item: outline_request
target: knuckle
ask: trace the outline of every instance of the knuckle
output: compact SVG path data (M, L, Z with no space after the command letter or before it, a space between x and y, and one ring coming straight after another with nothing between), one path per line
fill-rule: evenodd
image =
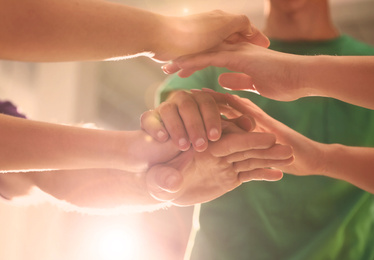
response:
M165 102L161 103L159 107L159 111L160 115L165 114L169 112L174 109L175 109L175 105L172 103L168 102Z
M184 99L190 97L190 93L188 93L188 92L184 90L179 90L181 91L177 91L173 94L172 99L177 99L175 100Z
M181 111L183 111L191 109L192 107L196 107L196 103L193 99L189 97L190 98L185 98L179 103L178 108Z
M145 111L147 112L143 112L140 117L140 120L141 124L145 123L146 121L149 117L151 112L149 111Z
M253 163L251 159L246 159L246 160L239 162L234 163L234 166L237 171L248 171L253 169L254 167L253 168Z
M199 102L199 106L202 107L215 107L217 106L215 100L210 96L205 96L204 98L203 96Z
M218 15L222 15L226 14L223 10L217 9L216 9L211 12Z
M249 26L251 23L249 17L244 14L240 14L242 15L239 15L240 22L244 24L245 26Z
M263 138L264 144L270 147L271 146L273 146L276 142L276 136L274 134L270 133L264 133Z

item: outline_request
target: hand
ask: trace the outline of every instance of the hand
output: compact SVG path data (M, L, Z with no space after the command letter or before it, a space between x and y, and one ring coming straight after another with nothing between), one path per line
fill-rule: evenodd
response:
M130 172L145 172L150 167L155 164L161 163L169 161L178 155L180 151L172 142L171 140L161 143L154 139L142 130L135 131L119 131L119 135L116 139L116 143L112 151L113 159L112 165L108 164L107 168L115 168Z
M267 133L259 133L247 132L230 122L223 122L223 135L219 141L209 143L208 149L203 152L198 152L192 149L182 153L177 157L168 163L156 165L149 170L147 174L147 181L148 189L153 197L161 201L168 201L175 205L183 206L206 202L214 199L224 194L244 183L253 180L260 180L275 181L282 178L282 171L268 168L274 166L279 167L289 164L293 161L292 148L287 145L280 145L275 143L274 135Z
M163 66L163 70L169 74L181 71L177 74L181 77L187 77L191 75L196 71L209 66L226 67L226 68L240 73L224 73L220 75L219 82L223 87L232 90L244 90L253 92L269 98L284 101L288 101L297 99L301 97L311 95L313 90L308 89L298 81L299 76L299 68L298 64L303 57L274 51L247 43L229 44L223 44L213 50L198 54L190 55L177 59L172 63Z
M154 110L148 111L142 114L141 121L141 127L149 134L158 141L163 142L170 136L174 143L180 150L185 151L189 149L191 143L196 151L203 151L207 149L208 145L208 140L213 141L217 141L221 136L221 118L219 110L219 106L227 101L223 100L217 101L210 95L204 91L196 90L189 92L181 90L173 92L168 99ZM236 121L248 132L254 128L255 123L250 117L244 117Z
M268 115L257 106L249 100L226 94L227 103L234 108L242 113L250 114L256 121L256 127L255 131L259 131L267 133L271 133L275 135L278 142L285 145L289 145L293 148L295 159L293 163L286 166L276 167L287 173L298 175L313 175L325 172L324 159L325 158L324 151L326 147L322 144L314 141L304 136L278 121ZM223 94L215 93L214 96L218 95L221 99Z
M161 61L165 61L174 59L180 56L195 53L215 47L223 42L234 43L246 41L265 47L269 47L269 41L266 36L251 24L247 16L243 15L237 15L224 12L219 10L181 17L166 17L165 26L164 25L166 35L160 34L161 39L157 39L157 43L158 47L155 55L153 59Z

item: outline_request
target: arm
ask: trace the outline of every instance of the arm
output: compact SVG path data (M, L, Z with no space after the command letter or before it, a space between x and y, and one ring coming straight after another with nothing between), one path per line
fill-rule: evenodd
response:
M0 115L0 141L1 145L0 154L0 171L17 171L69 169L108 168L137 172L146 170L152 164L169 161L179 153L171 142L159 143L154 140L142 131L107 131L40 122L22 119L4 115Z
M348 56L344 57L328 56L303 56L281 53L244 43L233 45L222 44L221 49L196 55L192 55L180 58L173 64L164 65L164 70L168 73L173 73L181 69L180 76L187 77L197 70L210 66L226 67L231 70L242 73L225 73L220 76L219 81L222 86L234 90L245 90L252 91L269 98L284 101L288 101L307 96L324 96L337 98L343 101L368 108L374 109L374 58L366 56Z
M60 170L44 172L12 173L6 173L0 174L0 187L1 195L7 199L14 205L31 205L48 202L66 211L75 211L90 214L110 215L120 213L130 213L157 210L171 204L167 202L162 202L155 199L148 193L146 183L145 173L137 173L129 172L113 169L84 169L80 170Z
M157 183L153 180L158 175L160 165L153 166L148 173L147 178L148 188L151 194L160 201L168 201L177 206L184 206L207 202L212 200L234 189L245 182L256 180L276 181L282 178L282 172L276 169L272 169L268 167L279 167L291 164L294 158L291 147L287 145L280 145L275 143L275 139L273 134L248 132L240 128L232 122L223 121L222 130L222 136L218 141L210 142L207 149L201 153L193 149L191 149L181 154L166 164L179 172L184 179L179 189L174 192L167 192L152 184Z
M24 61L63 61L102 60L115 58L130 57L136 55L145 55L160 60L170 60L182 55L193 53L214 47L226 39L230 41L250 41L267 47L269 40L255 28L251 28L249 20L246 16L229 14L221 11L214 11L206 13L182 17L176 17L166 16L116 3L99 0L72 0L12 1L0 0L2 22L0 26L0 58Z
M154 165L147 173L141 171L136 173L113 169L97 169L63 170L43 172L15 173L4 173L0 175L0 191L3 196L15 202L21 202L28 204L39 202L50 202L67 210L73 210L93 214L108 214L152 210L173 204L182 206L209 201L224 194L245 182L253 180L266 180L273 181L278 180L283 176L280 170L264 169L264 167L288 165L293 160L292 151L289 146L276 145L273 134L259 133L249 133L228 122L224 122L223 129L223 137L218 141L210 144L208 149L203 152L197 152L192 149L182 153L167 163ZM250 159L233 155L245 152L251 153Z
M189 205L211 200L237 187L243 182L253 180L277 180L282 177L279 172L264 168L275 166L279 164L286 165L292 162L292 149L288 146L276 144L274 136L270 133L253 133L248 131L254 128L254 121L249 117L239 117L230 122L221 119L218 107L226 103L225 98L212 98L209 93L202 91L192 91L192 93L180 91L171 94L165 105L166 109L162 109L163 105L153 111L148 112L142 116L142 128L148 133L157 137L158 131L169 132L171 136L177 132L173 129L183 129L193 126L193 130L198 130L196 122L201 123L203 129L213 122L219 122L219 128L222 135L218 140L207 141L204 149L194 145L194 149L190 148L167 164L183 175L183 183L180 189L173 193L156 191L151 193L160 200L170 200L177 205ZM149 172L157 171L157 164ZM154 178L155 174L148 174L148 178ZM232 109L224 110L232 115ZM191 137L189 130L187 135Z
M374 148L360 147L351 147L338 144L324 144L316 142L302 135L269 116L249 100L243 99L236 97L228 97L228 103L242 113L250 113L256 120L257 126L257 130L265 132L272 132L280 143L290 145L294 149L295 161L291 164L285 167L279 167L285 172L297 175L321 175L346 181L356 186L369 192L374 193L374 175L372 170L374 166Z
M311 94L321 96L332 97L349 103L368 108L374 109L374 57L370 56L348 56L344 57L328 56L317 56L313 57L299 57L301 65L299 79L300 88L313 91Z

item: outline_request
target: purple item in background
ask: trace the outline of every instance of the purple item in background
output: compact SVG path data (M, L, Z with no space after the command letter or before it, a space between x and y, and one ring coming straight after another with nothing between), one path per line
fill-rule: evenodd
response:
M12 104L11 102L7 101L0 101L0 113L3 114L9 115L22 118L26 118L26 116L18 112L17 107Z
M0 101L0 114L4 114L16 117L25 118L26 120L26 116L18 112L17 108L11 102L7 101ZM5 201L9 200L9 199L5 197L0 193L0 200L4 200Z

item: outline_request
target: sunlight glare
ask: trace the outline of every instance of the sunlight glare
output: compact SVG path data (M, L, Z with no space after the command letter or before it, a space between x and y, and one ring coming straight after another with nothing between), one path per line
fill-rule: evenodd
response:
M97 249L101 259L119 260L126 259L134 259L139 251L140 247L140 241L138 236L134 230L115 227L111 227L101 231L99 234L99 238L97 242Z

